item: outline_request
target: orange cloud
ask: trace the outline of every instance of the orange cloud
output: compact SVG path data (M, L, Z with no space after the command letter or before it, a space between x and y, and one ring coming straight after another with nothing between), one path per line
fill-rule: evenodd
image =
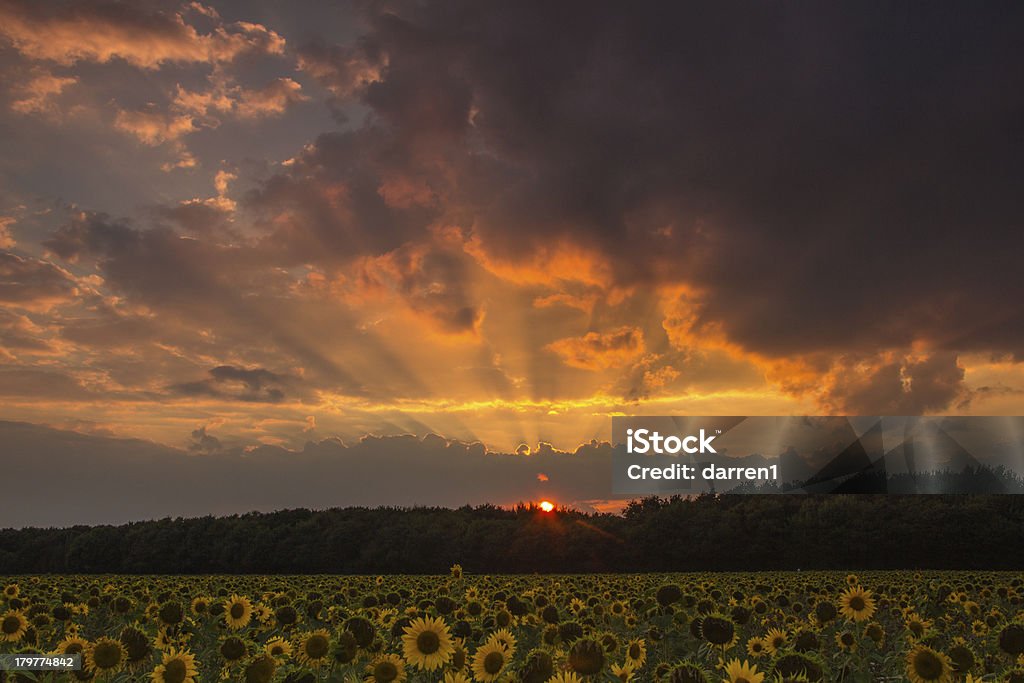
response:
M0 4L0 32L26 57L66 64L82 61L105 63L118 58L141 68L154 69L167 62L192 63L199 62L210 63L229 62L245 52L284 53L285 41L281 36L259 24L244 22L217 25L210 33L201 34L179 14L150 12L135 4L84 4L58 5L10 0Z
M154 108L143 109L145 110L131 111L122 110L118 112L115 121L115 127L134 136L145 145L155 146L168 141L173 141L197 129L192 116L186 115L175 115L159 111Z
M62 93L65 88L78 82L77 77L61 77L48 73L36 76L26 83L16 88L18 98L11 103L11 109L22 114L28 114L50 112L54 109L53 99Z
M6 216L0 216L0 249L10 249L14 247L16 243L10 232L10 226L17 221L12 217Z
M613 283L610 263L601 253L567 241L555 244L539 246L527 257L518 259L500 257L491 253L476 235L471 235L464 245L464 249L483 267L500 278L522 284L560 285L566 282L578 282L603 288L610 288Z
M285 112L289 106L310 99L301 93L301 85L290 78L278 78L261 89L242 89L238 91L235 106L235 112L240 118L249 119L279 115Z
M298 68L309 74L338 97L346 97L364 88L371 83L380 81L387 64L386 54L371 60L364 52L355 48L340 46L328 47L318 46L307 46L299 55Z
M590 332L582 337L564 338L549 344L546 348L560 356L566 365L587 370L600 370L624 366L637 360L643 355L645 348L642 331L637 327L623 326L609 332Z
M564 306L577 309L588 314L592 313L595 306L599 300L599 296L593 293L578 295L565 292L559 292L535 298L532 304L537 308L545 308L557 306Z

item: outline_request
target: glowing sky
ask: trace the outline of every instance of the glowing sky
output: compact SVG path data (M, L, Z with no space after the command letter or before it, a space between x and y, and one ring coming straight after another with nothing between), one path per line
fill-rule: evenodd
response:
M843 5L633 6L598 2L132 2L0 0L0 417L95 434L137 437L194 453L376 435L434 433L507 451L544 441L569 451L593 438L609 438L611 414L1019 414L1024 405L1021 157L1024 71L1018 31L1024 6Z

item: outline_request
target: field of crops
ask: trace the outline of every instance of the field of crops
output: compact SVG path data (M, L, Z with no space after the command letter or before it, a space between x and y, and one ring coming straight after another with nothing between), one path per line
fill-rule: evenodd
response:
M187 681L246 681L499 682L642 681L758 683L772 681L1024 681L1024 621L1020 613L1024 582L1019 574L977 572L765 573L647 575L468 576L456 565L449 576L201 576L76 576L6 577L0 603L0 653L81 653L86 668L73 674L6 674L6 680Z

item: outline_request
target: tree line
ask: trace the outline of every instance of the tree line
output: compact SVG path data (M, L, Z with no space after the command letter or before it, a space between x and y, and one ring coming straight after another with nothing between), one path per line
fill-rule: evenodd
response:
M630 502L620 515L560 509L549 513L527 504L508 509L489 505L457 508L338 508L315 511L300 509L230 516L136 522L117 526L7 529L0 531L0 574L87 573L191 574L196 573L445 573L454 562L475 573L703 571L710 570L879 569L1019 569L1024 567L1024 498L1012 495L704 495L697 497L646 498Z

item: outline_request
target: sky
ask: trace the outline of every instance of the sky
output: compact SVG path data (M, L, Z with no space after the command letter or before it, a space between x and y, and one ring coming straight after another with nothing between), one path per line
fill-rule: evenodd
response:
M1018 38L1024 5L997 2L974 6L838 3L795 5L680 4L630 7L604 2L133 2L0 0L0 419L102 438L133 439L198 458L272 447L294 454L326 442L435 434L447 442L505 453L567 452L610 437L611 415L1021 414L1024 397L1023 229L1024 66Z

